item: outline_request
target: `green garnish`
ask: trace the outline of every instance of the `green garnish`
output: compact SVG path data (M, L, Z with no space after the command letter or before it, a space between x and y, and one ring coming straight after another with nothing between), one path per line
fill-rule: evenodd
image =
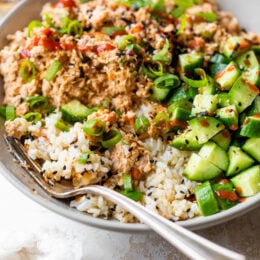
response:
M60 130L65 132L69 132L70 129L69 126L68 126L63 122L60 120L58 120L57 122L56 120L55 127Z
M44 108L48 105L49 99L47 97L41 96L31 96L27 98L24 101L24 102L29 103L29 108L32 109L39 109Z
M122 137L122 135L120 131L116 129L113 129L111 130L107 133L104 134L102 138L101 143L104 148L110 148L117 144L121 139Z
M178 30L176 34L177 35L179 35L183 33L186 27L187 22L187 18L185 14L181 15L179 19L180 19L180 25Z
M31 82L35 77L36 71L35 66L33 62L29 60L24 60L21 62L20 69L20 74L22 78L25 83Z
M125 31L125 28L123 27L103 27L101 32L110 36L116 33L117 32Z
M136 118L134 124L134 128L135 132L141 134L147 132L150 125L149 119L148 118L143 116L144 117Z
M42 117L41 113L37 112L30 112L26 114L22 117L25 119L30 122L34 122L35 123L41 120L42 118Z
M6 118L6 106L2 105L0 107L0 117L4 118L5 120Z
M160 51L154 55L152 56L151 60L153 61L168 62L170 61L170 58L168 57L167 56L169 49L169 45L170 47L169 42L167 38L166 40L163 47L161 51Z
M48 81L52 81L55 77L58 72L61 68L61 64L62 66L61 62L57 61L59 60L54 60L50 67L48 68L45 78Z
M86 164L91 154L93 154L93 152L91 151L87 151L89 152L85 152L83 153L79 156L78 163L82 164Z
M194 16L199 17L200 17L204 20L208 22L215 22L217 21L217 17L215 13L213 12L206 12L208 13L204 12L206 13L199 13Z
M79 21L75 20L71 21L70 22L68 25L67 33L71 35L77 35L81 36L83 33L83 27Z
M208 84L208 78L205 71L203 69L199 68L198 68L194 70L201 78L200 80L196 80L192 79L189 78L184 75L181 76L182 79L185 83L194 88L198 88L207 86Z
M83 131L87 134L91 136L101 136L103 133L105 129L105 123L102 121L98 119L90 119L85 122L84 121L83 127Z
M159 62L154 63L156 64L149 65L146 67L144 63L141 64L141 68L143 72L146 76L150 78L154 78L159 77L163 75L163 65ZM153 68L156 66L158 68Z
M135 42L135 37L132 35L121 35L123 36L118 36L116 39L116 44L118 49L122 50L126 50L127 48L128 47L134 44Z
M180 85L180 81L178 77L178 76L175 75L170 73L166 73L159 77L153 83L156 88L171 89L176 87Z
M34 21L31 21L27 28L27 34L30 39L32 33L34 29L40 27L44 27L44 26L41 22L37 20L32 20Z
M131 175L129 174L123 174L122 178L123 177L124 190L127 191L133 191L132 180Z
M7 105L6 108L6 113L5 117L6 115L6 120L14 121L13 120L15 119L16 115L16 110L15 106L9 105Z

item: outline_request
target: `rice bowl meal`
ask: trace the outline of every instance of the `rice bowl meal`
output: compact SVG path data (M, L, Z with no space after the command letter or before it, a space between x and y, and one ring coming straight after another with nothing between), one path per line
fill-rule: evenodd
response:
M119 192L172 221L181 221L201 216L208 216L233 207L260 192L260 153L258 147L260 143L260 99L259 95L260 79L260 39L258 35L241 29L237 20L229 12L221 11L214 0L167 0L163 1L97 0L92 1L76 0L60 0L55 3L46 3L41 10L41 20L33 20L22 30L8 36L8 43L0 52L0 73L3 77L5 97L0 109L0 115L5 118L5 134L15 137L24 145L29 157L40 165L42 177L50 185L67 180L77 187L95 184L103 185ZM130 223L139 221L119 206L97 195L88 194L71 199L70 206L95 217Z

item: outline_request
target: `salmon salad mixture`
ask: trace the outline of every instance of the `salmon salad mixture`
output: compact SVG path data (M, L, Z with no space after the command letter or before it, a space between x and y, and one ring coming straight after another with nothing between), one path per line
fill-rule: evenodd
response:
M186 220L201 215L207 216L232 207L260 191L260 154L258 148L260 144L260 101L259 97L260 75L259 71L260 49L260 37L241 28L237 20L229 12L221 11L214 0L96 0L92 1L76 0L60 0L43 6L39 20L33 20L23 29L7 37L8 43L0 52L0 72L4 81L4 98L0 113L5 119L5 130L7 135L17 138L24 146L29 156L40 165L43 178L52 185L63 180L69 181L76 187L94 184L103 185L119 192L172 221ZM135 218L119 206L99 196L88 194L71 199L70 206L97 217L108 219L116 219L123 222L138 222Z

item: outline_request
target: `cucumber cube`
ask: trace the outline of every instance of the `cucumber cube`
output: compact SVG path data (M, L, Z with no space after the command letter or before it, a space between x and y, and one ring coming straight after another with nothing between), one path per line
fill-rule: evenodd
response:
M222 171L222 170L206 159L201 157L200 155L193 153L190 158L185 168L183 173L187 176L188 179L195 181L204 181L212 179L218 176Z
M225 129L213 137L212 138L211 140L215 142L217 144L222 148L225 150L227 150L229 148L231 141L231 133L226 129Z
M260 162L260 148L259 150L260 144L260 138L251 138L247 140L242 147L242 148L245 152L251 156L259 162Z
M217 143L211 142L207 142L207 143L203 145L199 152L199 156L200 156L205 159L212 163L216 166L224 171L226 171L228 167L229 163L228 158L226 151L216 144Z
M240 36L233 36L229 37L223 47L222 53L227 57L229 58L233 58L248 50L251 46L251 42L248 40Z
M229 90L233 85L239 76L240 74L240 72L235 62L231 61L228 65L227 67L226 67L215 75L215 79L217 83L218 83L221 90L226 91L224 90Z
M216 213L219 212L219 207L213 191L211 186L209 182L207 181L206 181L195 189L195 193L196 199L202 215L205 216L211 215Z
M231 130L237 130L238 128L238 113L236 107L233 105L231 105L226 107L218 109L216 112L216 114L220 121L223 122L226 127Z
M248 108L248 113L246 114L250 116L251 115L257 114L260 114L260 96L257 96L254 100L252 105Z
M213 115L217 109L218 99L216 95L205 95L200 94L196 95L193 101L193 103L191 113L192 116L195 116L203 114L204 115Z
M250 137L254 137L259 138L260 136L260 114L255 114L255 115L247 117L246 118L241 128L240 134L241 136Z
M259 63L257 58L254 52L255 51L250 50L238 56L235 60L241 70L248 70L256 68L259 68Z
M255 86L247 82L241 77L239 77L237 81L236 81L231 89L230 89L229 93L231 104L232 104L236 105L238 112L239 113L240 113L250 106L256 97L259 93L259 89Z
M229 165L226 174L227 176L231 176L236 174L249 167L254 164L254 160L249 156L241 150L241 148L234 146L230 146L229 150L228 151Z
M229 94L225 92L226 93L221 93L217 94L218 102L218 106L221 107L225 107L231 105L230 100Z
M244 171L232 178L231 179L232 182L235 187L237 192L238 192L239 196L243 197L247 197L252 196L259 192L260 192L260 166L258 165L256 165Z
M191 52L193 53L188 53L179 55L179 59L181 70L183 73L194 74L194 69L197 68L202 68L203 66L203 54L198 52Z
M198 117L190 120L188 123L193 133L193 135L200 145L205 143L211 138L217 134L225 128L225 127L222 122L213 117L201 116L203 117Z

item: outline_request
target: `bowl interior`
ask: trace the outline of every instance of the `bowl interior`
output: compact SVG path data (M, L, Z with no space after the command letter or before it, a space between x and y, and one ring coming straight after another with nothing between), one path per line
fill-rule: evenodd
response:
M14 160L12 155L10 154L2 137L4 133L4 121L0 118L0 146L3 150L0 154L0 172L14 185L23 193L38 203L51 210L64 216L82 223L100 228L123 232L139 232L148 231L149 229L146 225L137 223L138 224L127 224L114 221L109 221L95 218L70 207L68 200L58 200L49 196L39 187L34 182ZM45 0L25 0L20 2L14 10L0 23L0 49L6 44L6 36L11 33L26 26L31 20L39 18L39 14ZM222 223L243 214L256 207L260 201L260 193L258 195L248 199L245 203L242 203L230 209L208 217L199 217L179 223L183 226L193 230L196 230ZM2 102L4 93L2 79L0 82L0 105ZM30 13L26 11L30 9ZM219 1L222 3L225 1Z

